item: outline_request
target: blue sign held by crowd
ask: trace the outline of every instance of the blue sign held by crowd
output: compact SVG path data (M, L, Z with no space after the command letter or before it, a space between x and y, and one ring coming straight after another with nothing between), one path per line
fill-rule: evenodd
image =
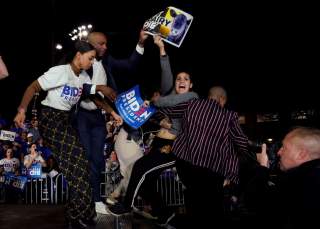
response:
M22 167L22 175L24 175L30 178L41 178L42 176L42 168L40 163L36 163L32 164L29 168L24 167L23 169Z
M27 177L23 176L16 176L13 174L6 174L5 177L5 185L7 185L19 190L23 191L27 182Z
M118 111L121 116L126 123L135 129L139 128L142 124L143 124L155 113L156 109L154 106L144 106L144 102L141 97L140 94L139 85L136 85L136 86L127 91L120 94L117 98L115 104Z

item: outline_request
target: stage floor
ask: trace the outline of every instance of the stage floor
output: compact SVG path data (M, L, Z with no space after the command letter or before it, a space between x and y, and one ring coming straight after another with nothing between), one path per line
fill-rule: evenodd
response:
M63 211L64 207L61 205L36 205L10 204L0 204L0 229L15 229L19 228L28 229L33 229L37 228L42 229L55 229L64 228L64 218ZM133 229L137 228L142 229L155 229L159 227L149 220L135 217L128 215L122 216L118 218L120 224L116 224L117 221L115 216L109 215L104 215L98 214L97 225L89 227L88 229L104 229L108 228L123 229Z

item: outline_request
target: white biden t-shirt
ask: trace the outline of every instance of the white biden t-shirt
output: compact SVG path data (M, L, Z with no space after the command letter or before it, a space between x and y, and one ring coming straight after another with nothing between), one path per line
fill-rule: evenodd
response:
M63 65L57 66L51 68L41 76L38 79L39 84L44 91L48 91L46 98L41 102L43 105L55 108L55 109L69 111L73 105L77 103L81 96L83 88L84 83L90 83L90 78L86 72L82 71L79 76L79 77L72 71L71 67L68 63L67 65Z

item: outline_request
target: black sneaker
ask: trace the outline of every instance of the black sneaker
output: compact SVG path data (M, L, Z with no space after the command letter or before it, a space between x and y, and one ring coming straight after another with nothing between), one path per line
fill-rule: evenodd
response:
M108 206L107 211L111 214L115 216L120 216L126 214L131 213L131 208L127 207L120 203L116 203L115 205Z

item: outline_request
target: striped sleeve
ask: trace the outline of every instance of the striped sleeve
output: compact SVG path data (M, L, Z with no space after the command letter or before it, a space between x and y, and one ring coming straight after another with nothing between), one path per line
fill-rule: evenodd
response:
M238 116L235 112L231 120L230 130L232 142L233 142L239 152L243 153L247 153L248 151L248 139L246 135L243 132L239 123L238 118Z
M187 108L189 102L182 102L184 103L180 103L174 106L165 108L161 108L159 112L160 112L169 117L174 119L175 118L181 119L183 116L183 114Z

